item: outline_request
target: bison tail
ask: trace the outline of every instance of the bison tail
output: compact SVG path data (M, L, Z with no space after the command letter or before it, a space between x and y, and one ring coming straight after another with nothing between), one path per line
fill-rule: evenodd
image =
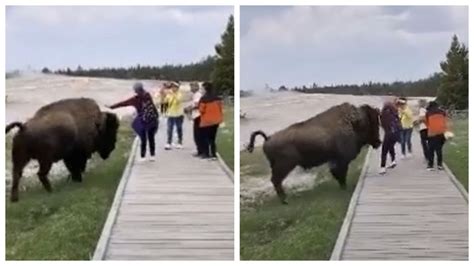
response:
M7 133L12 129L16 127L18 127L20 130L21 132L24 128L24 124L20 122L13 122L6 126L6 133Z
M259 130L260 131L255 131L251 134L250 139L250 141L247 147L246 148L248 152L253 152L254 148L255 140L256 136L260 135L261 136L263 137L266 142L269 138L264 132Z

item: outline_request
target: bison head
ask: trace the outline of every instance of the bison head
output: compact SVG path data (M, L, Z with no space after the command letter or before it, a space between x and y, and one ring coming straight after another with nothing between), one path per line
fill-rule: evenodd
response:
M379 131L380 124L379 119L379 110L368 105L364 105L359 108L362 113L362 120L360 124L359 130L359 134L362 134L362 138L364 139L366 143L370 145L374 148L378 148L381 144L380 136Z
M110 155L110 154L115 148L115 146L119 124L119 120L115 114L107 112L102 112L102 121L100 125L98 125L99 132L98 145L98 152L102 159L107 159Z

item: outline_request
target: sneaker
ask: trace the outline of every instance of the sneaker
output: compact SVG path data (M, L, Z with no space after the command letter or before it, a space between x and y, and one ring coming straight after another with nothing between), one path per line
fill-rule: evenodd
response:
M183 148L182 144L176 144L174 147L177 149L182 149Z
M406 155L402 154L401 157L402 160L406 159L408 157Z
M434 171L434 168L433 167L429 167L428 165L427 170L430 171Z
M150 156L149 159L150 162L155 162L156 161L156 157L154 156Z
M210 162L211 161L215 161L219 159L216 157L209 157Z
M138 163L142 163L146 161L146 158L144 157L139 157L137 161Z
M397 166L397 162L396 161L392 161L390 165L389 164L388 168L395 168Z
M437 169L441 171L444 171L444 167L442 166L438 166Z
M164 148L166 150L171 150L171 145L170 144L166 144Z
M381 167L379 171L379 174L385 174L386 172L386 167Z
M408 158L412 158L413 157L412 153L408 153L406 157Z

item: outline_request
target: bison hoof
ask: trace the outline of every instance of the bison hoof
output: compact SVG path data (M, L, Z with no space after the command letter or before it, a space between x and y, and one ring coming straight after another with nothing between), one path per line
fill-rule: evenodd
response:
M19 200L18 196L11 196L10 201L13 202L18 202Z
M80 183L82 182L82 178L78 177L73 177L72 180L73 182Z

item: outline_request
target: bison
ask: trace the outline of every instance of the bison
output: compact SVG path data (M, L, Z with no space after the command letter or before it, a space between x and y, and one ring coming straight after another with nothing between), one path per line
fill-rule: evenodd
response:
M321 165L328 162L330 170L342 189L346 189L346 179L349 163L356 158L362 147L368 144L377 149L381 143L379 133L379 110L368 105L357 107L348 103L344 103L333 107L305 121L294 124L268 137L263 131L256 131L252 133L247 148L249 152L253 151L256 136L260 135L264 138L263 151L270 164L272 173L271 179L275 190L283 204L287 204L286 196L282 184L287 175L297 166L307 169Z
M94 152L98 152L102 159L107 159L115 147L117 133L119 125L119 120L115 114L100 111L99 107L94 100L85 98L78 99L65 99L47 105L39 109L31 119L24 123L18 122L13 122L6 127L6 133L16 126L20 129L13 138L12 149L13 179L10 198L12 202L18 201L18 187L24 168L31 159L36 159L39 163L38 177L44 187L50 193L52 189L47 176L53 163L62 159L74 182L82 182L82 174L85 170L87 161Z

